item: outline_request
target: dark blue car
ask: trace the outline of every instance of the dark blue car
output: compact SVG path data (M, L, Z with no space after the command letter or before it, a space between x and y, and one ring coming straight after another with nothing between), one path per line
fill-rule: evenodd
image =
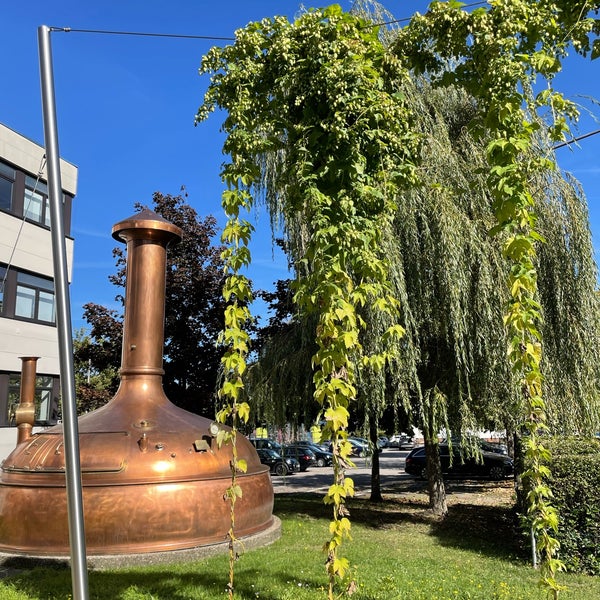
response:
M461 449L459 445L452 445L452 461L450 461L450 447L446 444L440 444L439 447L441 467L444 474L461 477L487 477L494 480L500 480L512 475L514 471L513 461L509 456L493 452L482 451L479 456L473 456L461 455ZM414 447L406 458L405 471L422 479L427 479L427 466L424 446Z

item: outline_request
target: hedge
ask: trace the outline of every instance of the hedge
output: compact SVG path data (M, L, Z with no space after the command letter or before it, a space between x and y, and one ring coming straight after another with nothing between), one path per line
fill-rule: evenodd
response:
M569 571L600 575L600 439L556 438L551 443L552 458L549 467L553 476L551 486L554 497L554 504L559 511L560 521L557 538L561 543L560 556Z

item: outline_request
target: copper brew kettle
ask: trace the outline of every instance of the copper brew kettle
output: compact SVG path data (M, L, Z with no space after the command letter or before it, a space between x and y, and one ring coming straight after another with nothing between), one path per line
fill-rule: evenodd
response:
M107 405L78 419L86 546L89 555L145 553L193 548L226 541L230 523L230 508L224 494L230 483L231 446L216 447L214 422L177 407L168 400L162 388L164 331L165 278L167 245L181 238L181 230L152 211L146 209L112 227L113 238L127 243L127 274L120 388ZM62 426L57 425L23 440L3 462L0 474L0 552L41 556L69 556L68 525ZM243 494L236 504L236 536L240 538L264 531L272 525L273 491L268 468L261 464L253 446L240 434L237 441L238 455L247 461L247 472L238 475Z

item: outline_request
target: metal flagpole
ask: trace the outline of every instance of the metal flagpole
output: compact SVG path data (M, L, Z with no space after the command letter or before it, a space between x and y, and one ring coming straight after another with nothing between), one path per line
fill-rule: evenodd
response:
M63 219L63 207L54 87L50 36L51 28L45 25L38 28L38 40L45 144L48 172L48 179L56 304L56 313L59 347L60 377L66 473L66 484L73 595L73 600L88 600L88 586L83 507L77 416L76 410L69 289Z

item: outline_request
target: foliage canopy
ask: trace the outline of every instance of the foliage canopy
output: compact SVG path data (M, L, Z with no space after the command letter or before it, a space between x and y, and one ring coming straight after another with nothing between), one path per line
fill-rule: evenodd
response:
M264 20L237 31L234 45L213 49L203 58L201 73L211 74L211 82L197 117L201 121L215 108L226 110L224 150L231 159L223 166L223 205L230 219L223 238L230 245L224 256L229 274L224 296L232 301L223 338L226 345L223 419L247 417L247 405L241 401L248 349L244 327L251 319L244 306L251 298L248 283L238 272L250 263L248 243L252 227L239 214L253 206L253 192L264 192L273 220L282 219L297 276L294 298L302 314L315 317L314 397L321 406L334 450L334 481L324 500L334 508L326 547L331 599L336 581L345 575L349 563L337 553L343 539L351 533L344 502L354 489L343 471L348 462L347 428L350 402L357 396L357 365L377 372L398 358L410 306L393 292L385 241L391 238L392 220L408 194L425 183L419 172L425 136L413 126L419 120L406 96L411 77L422 75L433 88L457 87L475 100L468 127L475 140L484 144L483 183L493 218L492 231L499 241L506 275L506 301L501 307L515 400L513 412L527 435L526 469L523 474L529 490L529 522L543 557L542 581L557 594L559 587L555 580L557 543L551 534L557 522L545 480L547 451L539 434L549 427L542 372L542 308L539 297L538 246L544 239L540 231L536 186L551 179L557 168L547 143L562 139L577 111L550 83L570 45L582 53L594 52L597 23L585 16L599 4L582 0L492 0L489 7L467 12L459 1L433 2L426 15L417 15L399 32L390 52L381 41L378 27L362 17L343 13L339 6L305 12L292 25L283 16ZM363 311L374 311L384 325L377 345L365 344ZM443 216L450 215L455 190L445 189L443 180L426 189L441 203L448 203ZM459 361L459 371L475 367L463 344L442 332ZM539 76L549 84L540 92L535 91ZM449 304L452 311L460 305L460 294ZM454 317L464 341L467 329ZM460 272L466 267L459 259L454 266ZM477 351L477 338L470 346Z

